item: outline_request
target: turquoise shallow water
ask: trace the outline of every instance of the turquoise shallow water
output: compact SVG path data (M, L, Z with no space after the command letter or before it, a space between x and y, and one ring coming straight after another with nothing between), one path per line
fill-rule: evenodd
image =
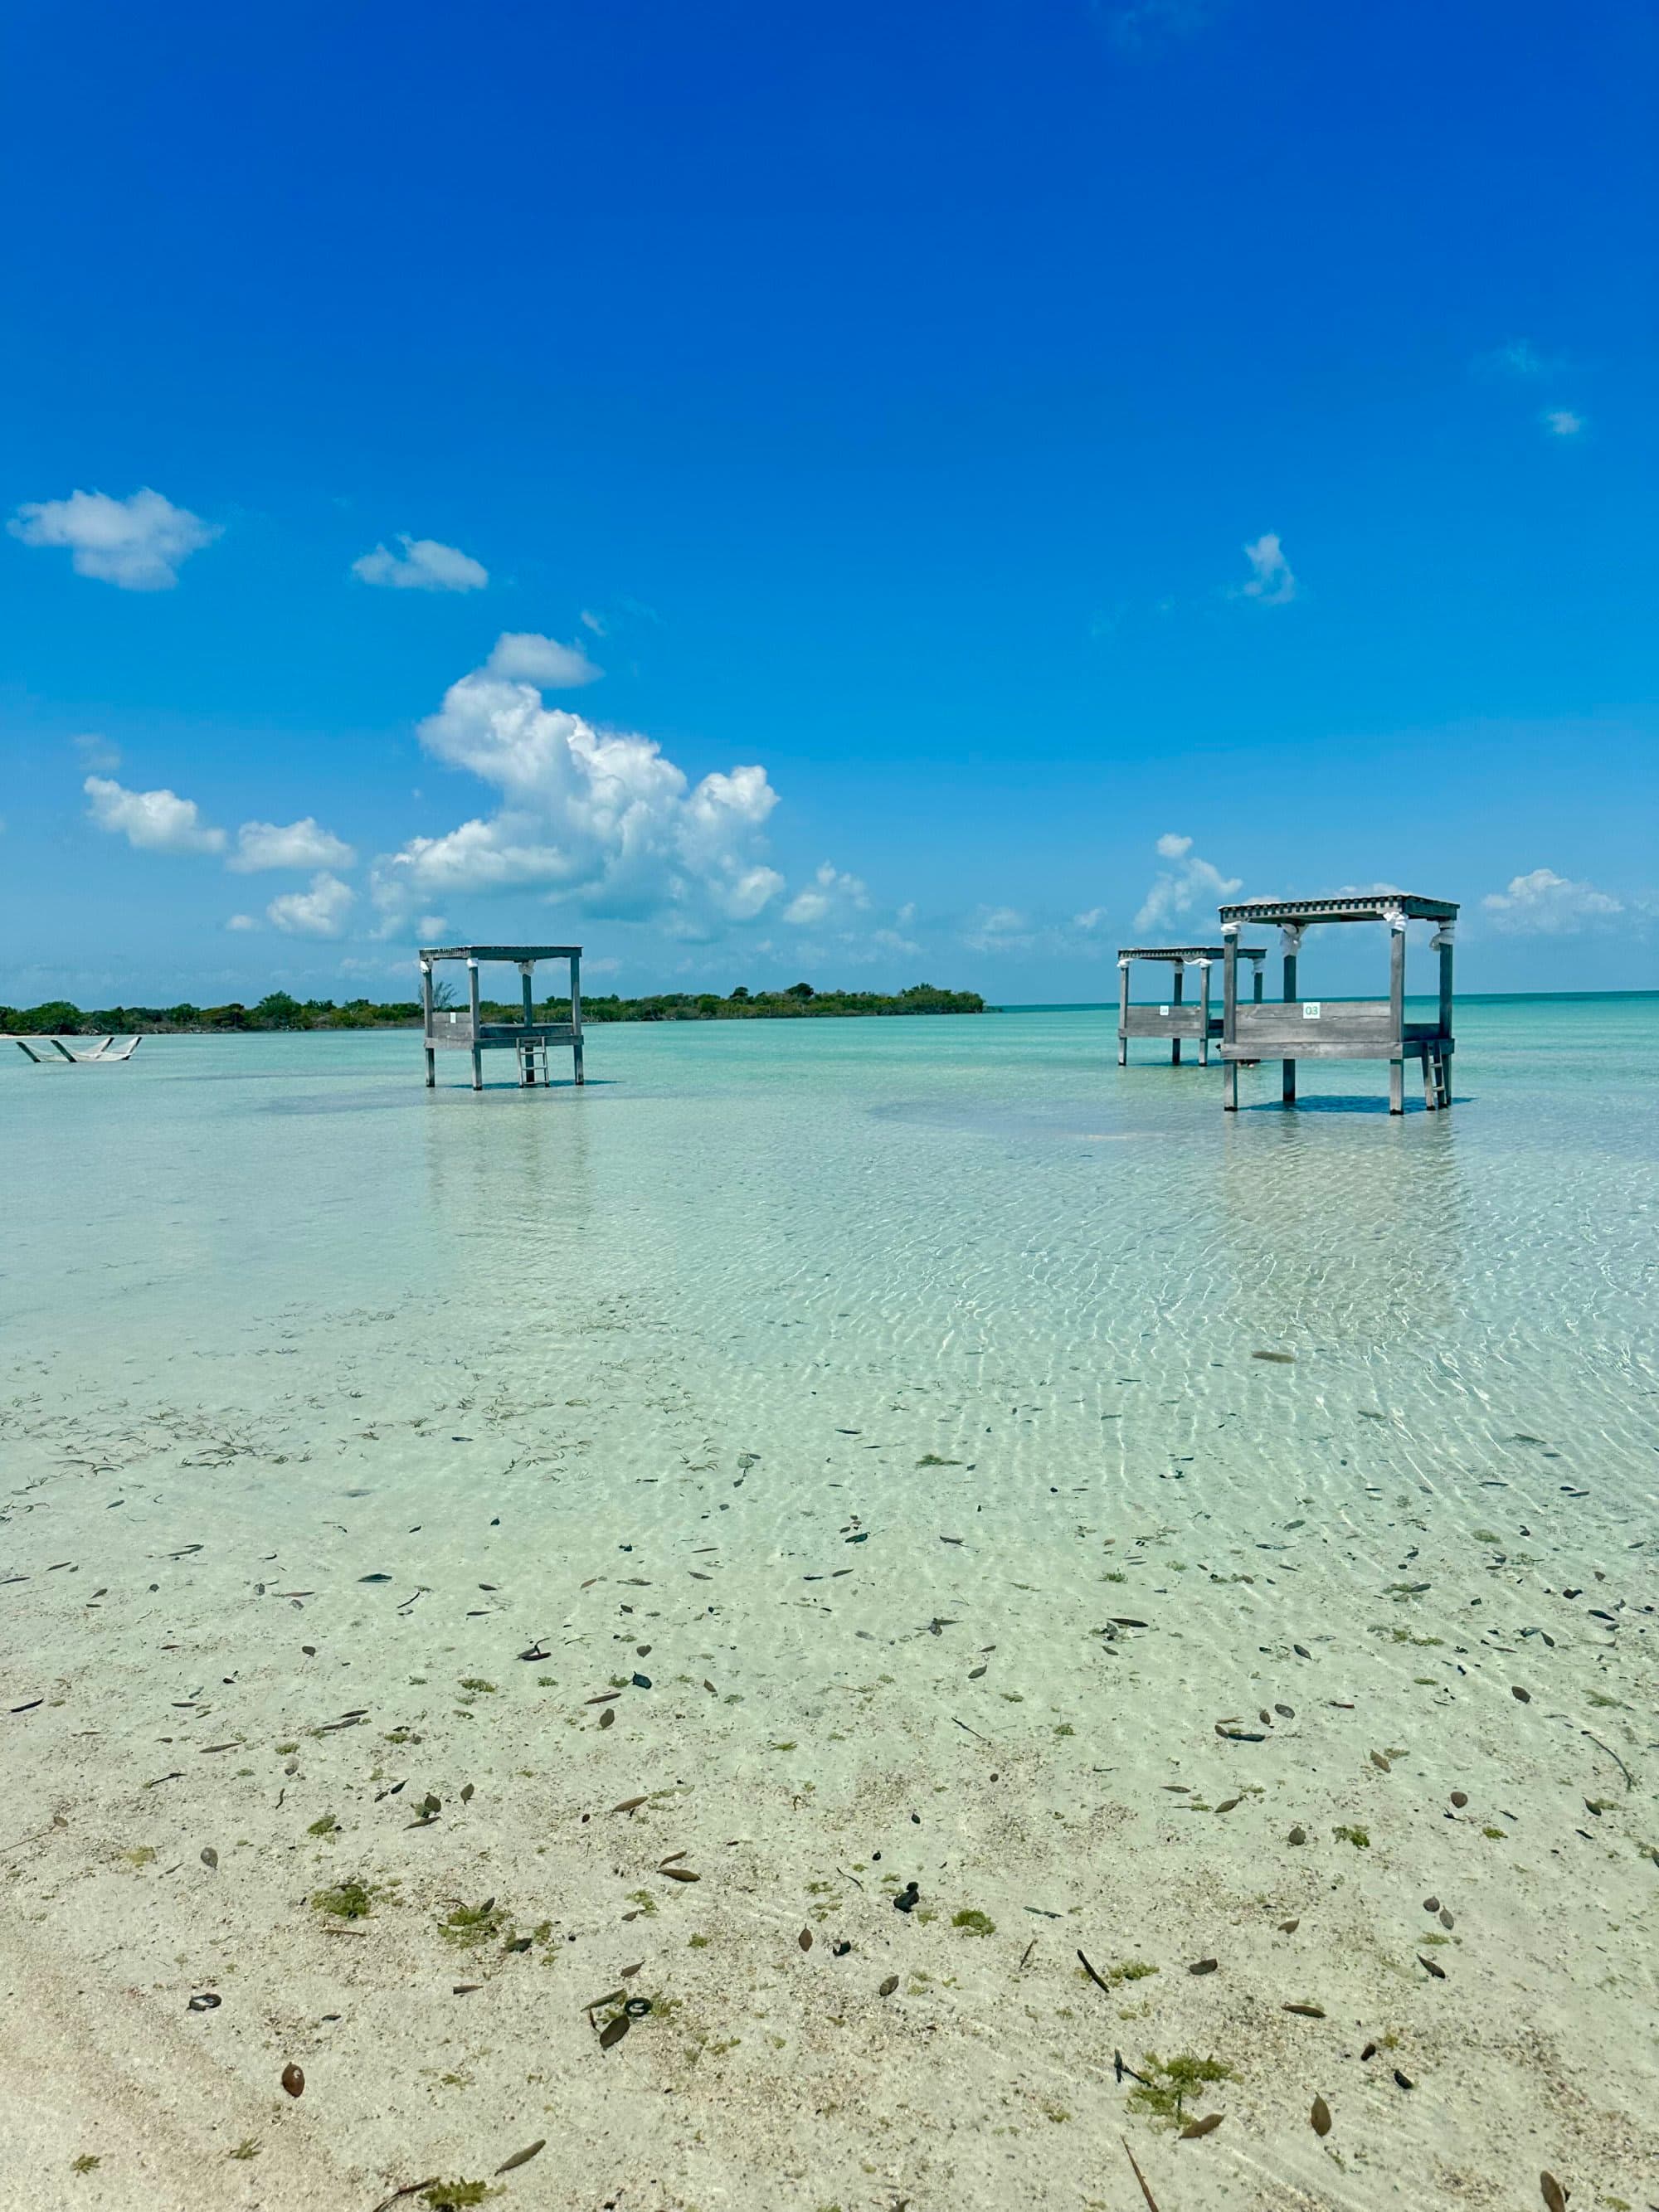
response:
M1208 1345L1318 1343L1346 1386L1479 1433L1485 1424L1599 1437L1628 1483L1652 1487L1653 1301L1659 1279L1659 997L1474 1005L1462 1013L1452 1114L1389 1120L1380 1066L1303 1066L1303 1104L1288 1115L1272 1098L1268 1069L1245 1078L1248 1111L1224 1118L1215 1071L1114 1063L1109 1017L1091 1012L594 1030L586 1092L422 1087L417 1041L406 1036L149 1039L129 1066L73 1070L0 1062L9 1194L0 1314L14 1351L86 1380L178 1352L245 1352L278 1319L325 1366L331 1315L374 1307L391 1334L439 1310L453 1346L484 1352L598 1297L641 1298L696 1358L733 1361L747 1393L781 1388L806 1360L853 1375L1035 1384L1076 1372L1093 1399L1126 1362L1201 1389Z

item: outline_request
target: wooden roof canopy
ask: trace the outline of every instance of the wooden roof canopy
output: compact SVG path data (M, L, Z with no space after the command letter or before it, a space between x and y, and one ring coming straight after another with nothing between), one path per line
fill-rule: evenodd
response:
M1118 960L1143 959L1188 963L1206 959L1218 961L1224 957L1224 945L1182 947L1166 946L1120 947L1117 955ZM1241 946L1237 948L1239 957L1262 959L1267 957L1266 949Z
M421 963L452 959L514 963L553 957L567 958L581 954L580 945L481 945L441 948L421 948L416 955Z
M1443 922L1455 921L1459 912L1458 903L1402 893L1376 892L1320 898L1258 899L1223 905L1218 909L1222 926L1251 923L1295 927L1316 922L1385 921L1395 917Z

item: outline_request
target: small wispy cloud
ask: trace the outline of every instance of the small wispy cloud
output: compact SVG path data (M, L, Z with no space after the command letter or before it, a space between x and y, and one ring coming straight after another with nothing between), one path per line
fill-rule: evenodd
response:
M1010 906L981 906L977 909L963 933L963 941L971 949L988 953L1027 949L1036 941L1029 916Z
M1255 541L1244 546L1243 552L1253 573L1250 580L1240 587L1240 594L1266 606L1289 604L1297 595L1297 582L1277 532L1267 532Z
M83 766L90 771L112 775L121 765L122 757L119 748L100 734L88 733L76 737L70 741Z
M1158 838L1155 849L1159 858L1170 864L1158 872L1133 921L1137 933L1164 928L1197 907L1218 905L1240 889L1243 879L1225 878L1212 864L1193 853L1193 838L1171 832Z
M1571 438L1579 435L1585 427L1585 420L1578 412L1566 409L1545 410L1540 418L1548 434L1559 438Z
M566 646L545 635L533 633L502 633L485 665L487 674L529 684L540 690L578 688L599 678L605 671L590 660L579 645Z
M1577 934L1591 928L1609 926L1626 915L1626 902L1585 882L1571 880L1544 866L1511 878L1504 891L1486 895L1481 904L1497 929L1516 934ZM1646 908L1638 908L1645 919Z
M487 586L489 573L478 561L441 542L400 534L398 541L404 551L399 556L382 543L352 563L352 573L366 584L396 589L466 592Z
M783 911L782 920L797 927L818 926L830 918L867 908L869 902L866 883L853 875L838 871L827 861L817 868L812 884L797 894Z
M1509 376L1522 379L1537 379L1549 373L1551 366L1528 339L1517 337L1477 357L1474 366L1484 374Z
M183 561L222 534L219 529L147 487L120 501L101 492L73 491L68 499L21 505L7 526L10 534L29 546L67 548L75 574L111 583L123 590L150 592L173 588Z
M111 779L89 775L82 785L88 801L88 817L100 830L125 836L134 849L170 854L205 854L222 852L227 842L225 832L204 822L198 805L164 787L145 792L131 791Z
M1113 43L1133 52L1160 43L1188 38L1205 29L1218 15L1224 0L1096 0L1095 13Z
M235 872L252 872L270 870L351 866L357 857L350 846L322 827L311 817L287 825L256 821L245 822L239 829L236 848L226 865Z

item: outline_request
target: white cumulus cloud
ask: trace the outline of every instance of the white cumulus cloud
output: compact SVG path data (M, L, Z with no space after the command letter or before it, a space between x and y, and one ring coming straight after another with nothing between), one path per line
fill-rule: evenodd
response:
M1495 927L1510 933L1571 934L1607 923L1626 912L1623 901L1584 882L1576 882L1543 866L1511 878L1505 891L1486 895L1482 902Z
M236 933L256 931L259 927L258 921L252 915L243 913L237 913L228 916L224 925L228 931Z
M266 916L274 927L288 933L335 939L343 934L356 896L349 885L325 870L315 875L307 891L285 894L273 900L266 908Z
M399 556L381 543L352 563L352 573L367 584L392 588L464 592L485 587L489 577L482 563L454 548L430 539L416 539L405 533L398 537L404 552Z
M137 592L168 589L176 584L178 569L186 556L213 541L222 531L149 489L140 489L125 500L76 489L67 499L21 505L8 524L9 532L27 545L68 548L75 573Z
M124 836L135 849L173 854L218 853L227 842L224 831L204 823L198 805L165 788L144 792L130 791L113 780L90 775L83 781L91 820L102 830Z
M1584 418L1574 410L1565 409L1545 410L1540 419L1547 433L1554 437L1569 438L1580 434L1584 428Z
M1264 605L1286 605L1296 597L1297 583L1277 532L1267 532L1253 543L1246 544L1243 550L1253 572L1251 580L1240 587L1242 594Z
M763 767L750 764L707 775L696 783L652 741L639 733L602 730L577 714L545 705L537 680L505 672L495 657L449 688L440 710L420 725L421 743L432 756L494 787L500 805L438 837L416 837L376 864L374 887L388 928L397 928L417 908L467 895L514 889L536 891L614 919L659 919L677 934L702 936L718 923L752 920L779 896L784 879L763 859L763 830L777 799ZM496 648L507 669L546 668L553 641L510 637Z
M305 817L285 826L262 821L246 821L238 831L236 848L226 864L233 872L251 872L276 869L315 869L351 866L356 857L352 847L320 826L313 817Z
M1224 878L1212 864L1192 853L1193 838L1168 833L1157 840L1156 853L1171 865L1159 871L1133 921L1137 933L1166 928L1199 907L1217 906L1241 888L1243 879Z

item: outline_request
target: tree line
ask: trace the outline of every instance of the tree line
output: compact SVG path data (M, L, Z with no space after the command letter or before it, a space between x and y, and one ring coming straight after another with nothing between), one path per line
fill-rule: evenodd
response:
M421 1028L422 1018L420 1001L301 1000L276 990L251 1006L237 1001L205 1008L185 1001L168 1007L125 1006L85 1011L66 1000L52 1000L27 1009L0 1006L0 1032L29 1035L221 1033ZM831 990L823 993L802 981L781 991L752 991L740 985L727 994L665 993L630 999L613 994L582 994L583 1024L930 1014L978 1014L987 1010L981 995L919 983L896 994ZM480 1008L485 1020L515 1021L522 1018L522 1001L483 1000ZM535 1016L544 1022L569 1018L568 998L537 1001ZM440 1003L459 1004L451 987L441 989Z

